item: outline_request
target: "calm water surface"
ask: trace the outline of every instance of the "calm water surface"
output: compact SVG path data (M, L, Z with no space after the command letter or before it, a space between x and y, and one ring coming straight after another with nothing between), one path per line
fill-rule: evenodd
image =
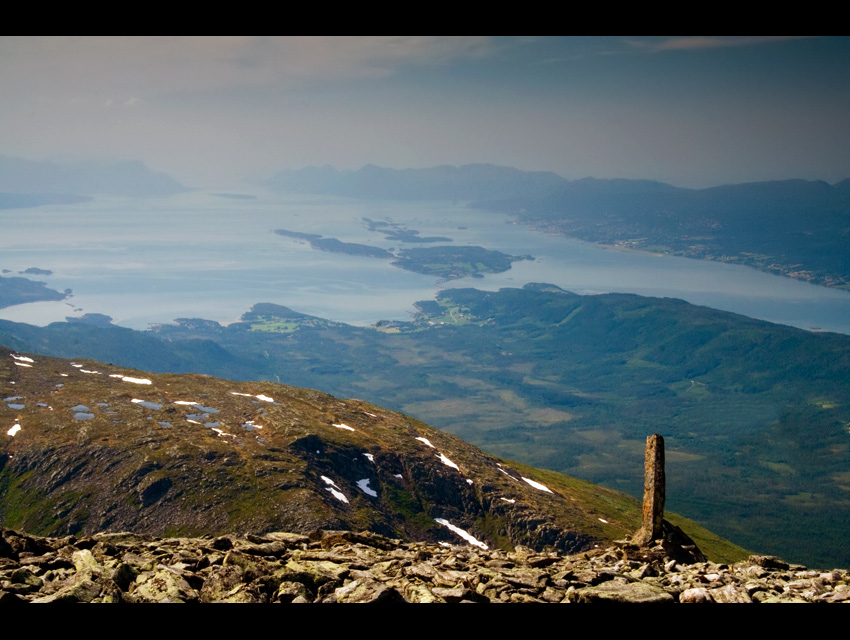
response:
M59 290L72 289L75 296L63 302L32 303L0 310L0 318L41 325L89 312L112 316L116 324L137 329L183 317L200 317L226 323L235 321L256 302L271 302L324 318L362 325L384 320L409 320L415 301L432 299L438 291L452 286L492 290L545 281L579 293L625 292L676 298L771 321L850 334L850 294L774 276L740 266L602 249L582 242L536 232L512 223L508 217L444 203L373 203L321 197L289 197L261 192L256 200L228 200L201 191L161 200L100 199L91 203L0 212L4 230L0 239L0 267L14 273L32 267L53 270L52 276L29 276ZM517 255L534 255L537 260L517 263L505 274L447 282L394 268L388 261L315 251L305 242L274 235L274 228L305 232L391 249L412 246L392 241L368 229L363 218L395 222L428 236L447 236L459 245L470 244Z

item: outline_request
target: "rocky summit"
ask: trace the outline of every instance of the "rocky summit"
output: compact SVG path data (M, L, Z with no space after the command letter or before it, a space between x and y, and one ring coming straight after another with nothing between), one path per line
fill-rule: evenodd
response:
M792 591L766 581L766 569L705 563L700 548L717 563L741 560L747 553L687 520L666 513L662 545L651 551L623 544L641 523L641 505L629 496L563 475L496 458L409 417L356 400L341 400L323 393L264 382L236 382L199 375L152 374L92 361L49 358L0 347L0 520L0 542L0 602L90 602L578 602L612 599L650 601L728 601L733 584L737 600L783 598ZM843 594L844 573L827 578L785 567L785 583L813 580L824 587L814 595Z
M570 556L518 547L512 552L394 540L372 533L317 531L308 536L285 533L261 535L158 539L129 533L99 534L89 537L40 538L2 529L0 537L0 603L215 603L731 603L850 602L850 571L818 572L787 564L775 558L755 556L734 565L709 563L680 564L661 546L645 550L622 544Z

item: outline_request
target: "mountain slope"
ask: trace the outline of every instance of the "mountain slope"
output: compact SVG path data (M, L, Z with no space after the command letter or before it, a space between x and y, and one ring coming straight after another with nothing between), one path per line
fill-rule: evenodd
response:
M236 530L308 532L317 528L367 530L404 539L459 542L459 537L472 543L508 548L520 545L578 551L630 534L640 519L638 503L622 494L549 472L540 472L488 456L466 443L405 416L353 400L339 400L319 392L266 383L239 383L198 375L147 374L89 361L69 361L0 350L0 388L5 402L0 407L0 519L6 526L52 535L128 530L154 534L213 534Z
M512 214L520 221L538 229L560 233L587 241L696 258L739 263L765 271L828 286L850 288L850 254L847 250L850 233L850 190L845 182L834 186L817 181L792 180L730 185L699 190L681 189L658 183L643 181L585 179L569 183L553 193L542 193L537 197L477 203L477 207Z

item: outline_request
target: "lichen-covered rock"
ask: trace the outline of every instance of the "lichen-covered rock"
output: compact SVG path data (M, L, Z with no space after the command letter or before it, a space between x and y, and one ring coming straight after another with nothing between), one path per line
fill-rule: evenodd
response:
M3 530L1 538L12 551L0 566L0 604L33 603L176 603L187 602L250 603L591 603L701 603L850 602L850 571L817 572L760 556L736 565L719 565L708 562L685 564L665 556L663 547L645 551L625 544L578 555L542 554L525 549L510 553L473 547L454 547L406 542L368 534L317 531L309 536L275 534L199 538L156 539L125 534L98 535L88 538L40 538Z
M167 567L159 565L154 572L146 572L138 576L134 584L131 588L131 594L136 602L164 603L175 603L198 602L199 594L185 579L182 575Z
M634 604L671 604L676 601L670 594L658 587L643 583L623 583L611 581L594 587L588 587L573 592L570 597L571 602L584 603L611 603Z

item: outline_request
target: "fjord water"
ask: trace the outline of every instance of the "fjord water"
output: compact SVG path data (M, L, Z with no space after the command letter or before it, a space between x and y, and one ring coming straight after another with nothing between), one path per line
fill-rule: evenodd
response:
M257 199L231 199L200 191L162 199L101 198L89 203L4 211L0 250L0 267L8 277L31 267L51 270L53 274L29 276L59 290L72 289L74 296L66 301L30 303L0 310L0 318L41 325L90 312L110 315L118 325L139 329L180 318L201 318L231 323L259 301L283 305L300 312L342 322L364 325L383 320L409 320L415 301L432 299L437 292L448 287L472 287L489 290L544 281L578 293L626 292L679 299L788 325L850 334L850 292L824 288L735 265L605 249L563 237L544 234L513 223L507 216L469 209L458 203L369 202L337 198L282 195L256 191ZM273 234L274 229L311 233L389 249L428 245L406 245L369 229L363 218L392 222L425 235L450 237L456 245L477 245L515 255L533 255L536 260L517 262L509 272L448 282L399 269L386 260L314 251L307 242Z

